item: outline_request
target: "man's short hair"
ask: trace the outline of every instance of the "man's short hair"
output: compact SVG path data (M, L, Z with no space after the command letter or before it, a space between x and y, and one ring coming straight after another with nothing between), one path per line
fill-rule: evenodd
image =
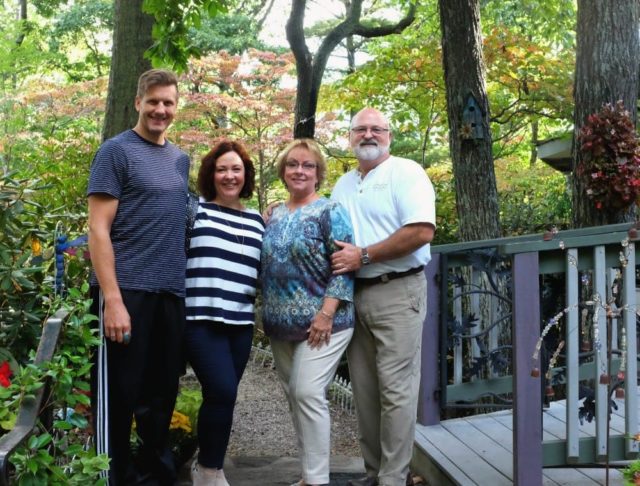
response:
M170 86L172 85L176 87L176 92L178 92L178 80L176 75L171 71L163 69L152 69L143 73L139 78L137 92L136 96L139 98L143 98L150 88L156 86Z

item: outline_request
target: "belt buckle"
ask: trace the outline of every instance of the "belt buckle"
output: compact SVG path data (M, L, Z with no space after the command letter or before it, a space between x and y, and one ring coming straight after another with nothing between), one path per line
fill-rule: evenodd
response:
M385 273L380 276L380 281L383 283L388 283L390 280L389 275Z

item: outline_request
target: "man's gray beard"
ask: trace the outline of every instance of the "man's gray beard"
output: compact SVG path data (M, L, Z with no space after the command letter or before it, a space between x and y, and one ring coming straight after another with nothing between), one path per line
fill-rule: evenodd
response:
M389 152L389 146L385 146L379 145L375 146L371 145L357 145L353 150L358 160L369 161L375 160Z

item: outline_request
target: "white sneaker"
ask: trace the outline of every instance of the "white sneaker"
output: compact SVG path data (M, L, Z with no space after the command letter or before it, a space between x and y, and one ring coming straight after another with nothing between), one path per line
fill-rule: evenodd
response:
M218 469L217 472L217 477L215 485L218 486L230 486L225 477L223 469Z
M193 486L218 486L218 484L223 485L226 483L218 483L219 474L219 470L214 468L208 468L201 465L195 460L194 460L191 467L191 477Z

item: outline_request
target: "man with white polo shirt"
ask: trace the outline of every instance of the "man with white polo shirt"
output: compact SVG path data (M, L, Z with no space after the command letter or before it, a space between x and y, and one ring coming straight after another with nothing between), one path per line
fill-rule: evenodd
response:
M340 248L331 258L334 273L356 272L356 286L354 299L356 310L356 327L347 353L360 432L360 444L367 474L366 478L351 480L348 484L352 486L405 486L412 454L418 400L422 327L426 312L426 280L423 269L430 259L429 245L435 234L435 194L431 183L422 167L413 161L389 155L391 136L388 120L377 109L365 108L353 118L350 131L350 144L359 166L341 177L333 190L332 197L346 208L353 222L356 245L337 241Z

